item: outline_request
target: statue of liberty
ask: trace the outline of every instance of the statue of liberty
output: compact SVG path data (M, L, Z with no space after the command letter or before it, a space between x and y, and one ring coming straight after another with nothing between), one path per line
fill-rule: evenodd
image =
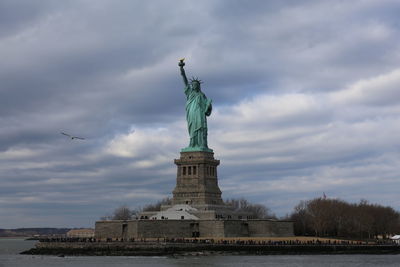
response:
M189 146L183 149L182 148L182 152L197 151L203 151L212 152L212 150L208 148L207 139L207 121L206 116L210 116L212 109L212 100L207 98L201 90L201 81L196 78L191 79L190 84L187 78L183 67L185 66L184 59L181 59L178 65L180 68L181 73L185 86L184 91L187 99L186 102L186 117L190 139Z

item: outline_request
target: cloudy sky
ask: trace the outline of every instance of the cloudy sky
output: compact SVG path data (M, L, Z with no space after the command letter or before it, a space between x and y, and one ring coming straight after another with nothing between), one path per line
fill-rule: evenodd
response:
M169 196L175 185L176 169L172 159L179 158L179 150L189 144L185 118L183 85L177 64L179 58L186 57L187 76L198 76L203 82L203 92L213 100L213 113L209 118L209 145L221 161L219 169L219 184L225 199L244 197L255 203L265 204L280 217L288 214L299 201L326 195L352 202L363 199L400 209L400 138L400 2L395 0L325 1L250 1L228 0L190 1L72 0L64 1L42 0L0 0L0 228L33 227L93 227L96 220L124 203L133 209ZM59 133L63 131L86 138L86 140L71 140Z

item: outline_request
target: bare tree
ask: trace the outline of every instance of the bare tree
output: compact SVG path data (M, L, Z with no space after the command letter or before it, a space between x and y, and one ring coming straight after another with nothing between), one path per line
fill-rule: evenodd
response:
M113 220L127 220L131 219L132 215L132 211L125 205L122 205L114 210L113 216Z
M131 219L138 214L139 210L132 210L126 205L121 205L114 210L112 215L106 215L100 218L102 220L129 220Z
M288 218L294 221L294 230L296 234L301 235L308 235L310 232L310 224L311 226L310 220L311 220L310 216L307 211L308 202L301 200L299 204L295 206L294 211L290 217Z
M254 204L243 198L239 198L241 199L229 199L225 200L225 204L232 207L235 211L240 212L249 213L251 217L255 219L276 218L276 216L271 212L269 208L261 204Z

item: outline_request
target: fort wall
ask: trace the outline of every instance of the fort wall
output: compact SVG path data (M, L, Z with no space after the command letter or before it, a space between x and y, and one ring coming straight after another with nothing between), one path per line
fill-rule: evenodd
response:
M203 237L217 238L218 237L256 237L293 236L293 222L287 221L261 220L131 220L127 221L100 221L96 222L96 226L95 237L99 239L123 239L127 240L133 238L180 238Z

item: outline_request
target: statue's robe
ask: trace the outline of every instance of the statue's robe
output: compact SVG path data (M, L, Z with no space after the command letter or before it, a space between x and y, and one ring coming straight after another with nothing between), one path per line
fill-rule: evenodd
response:
M189 147L194 148L208 148L207 141L207 123L206 116L210 116L212 109L211 100L206 97L203 92L194 90L189 83L185 88L185 93L187 97L186 106L186 117L188 126L188 130L190 137L190 143Z

